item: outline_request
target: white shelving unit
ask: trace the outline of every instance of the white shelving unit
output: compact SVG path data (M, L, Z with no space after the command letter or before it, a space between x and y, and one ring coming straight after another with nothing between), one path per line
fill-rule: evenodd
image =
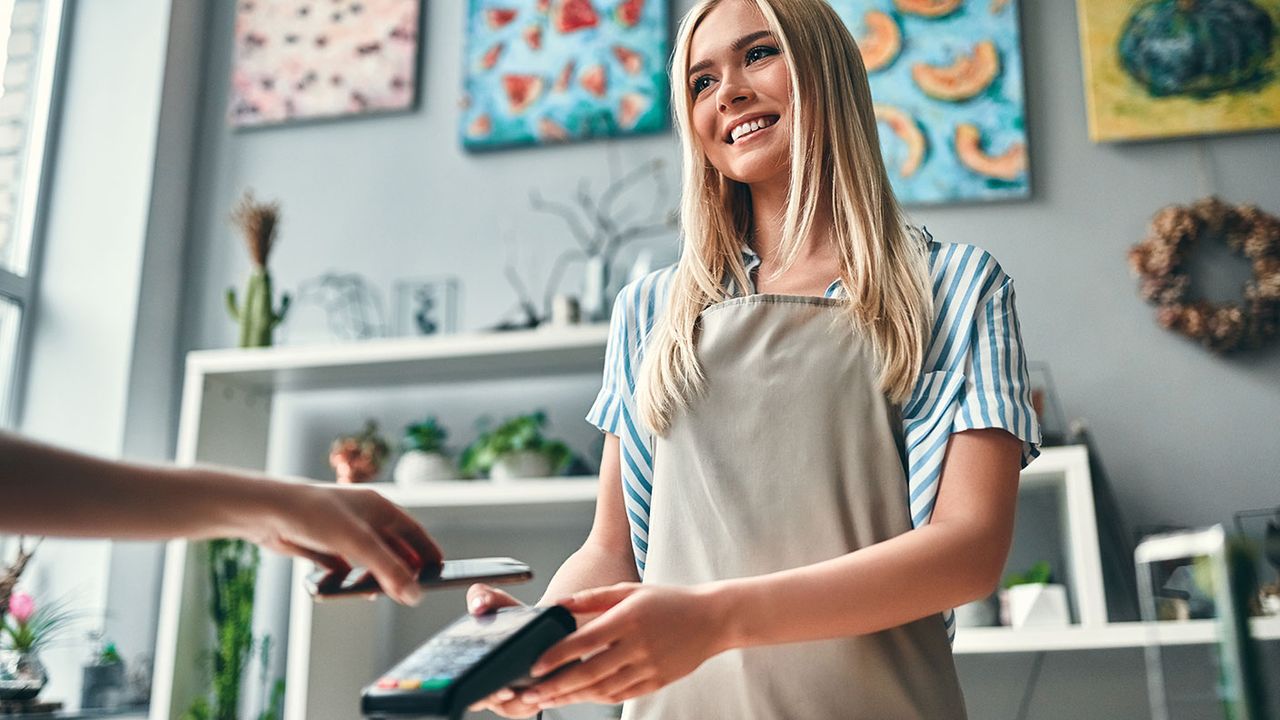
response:
M277 392L433 385L441 383L588 374L598 378L603 365L607 327L597 325L548 330L375 341L330 347L203 351L188 355L177 457L181 463L216 463L261 470L265 468L274 398ZM385 603L346 601L316 604L300 587L310 563L295 562L289 613L286 716L290 720L318 720L357 717L358 689L396 658L385 656L462 611L458 598L432 598L427 609L398 610ZM1215 634L1210 620L1171 624L1153 630L1138 623L1108 623L1087 454L1083 447L1048 448L1021 476L1023 490L1055 490L1061 515L1066 578L1079 624L1057 629L959 628L956 653L996 653L1133 647L1156 641L1178 644L1213 642ZM457 556L516 553L491 551L491 535L501 535L503 545L530 561L543 582L589 530L596 491L595 478L561 478L504 484L456 482L409 490L385 484L379 488L426 523L444 546ZM178 541L167 548L150 720L176 720L208 686L202 659L208 649L207 583L199 544ZM1254 622L1258 637L1280 638L1280 618Z

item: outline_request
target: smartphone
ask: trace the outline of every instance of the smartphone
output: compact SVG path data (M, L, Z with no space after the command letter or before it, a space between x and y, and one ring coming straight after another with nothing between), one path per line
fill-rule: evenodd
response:
M419 585L425 589L431 589L464 586L479 582L495 585L525 582L533 578L533 572L527 564L508 557L492 557L469 559L445 560L442 565L431 566L423 569L418 578ZM320 570L309 575L306 580L307 590L311 595L322 598L350 595L365 595L382 592L376 580L367 569L358 567L345 574L324 570Z

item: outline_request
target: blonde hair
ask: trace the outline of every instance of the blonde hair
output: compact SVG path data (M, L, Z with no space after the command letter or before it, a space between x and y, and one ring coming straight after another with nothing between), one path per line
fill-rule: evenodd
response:
M852 331L862 333L879 368L878 383L891 402L902 402L909 396L921 368L933 312L924 240L911 231L890 186L881 153L867 74L854 38L825 0L742 0L757 5L787 60L791 89L791 173L781 242L779 274L793 265L814 227L822 194L829 198L833 223L831 239L837 251L848 302L844 310ZM738 288L750 287L740 248L752 224L749 186L723 176L708 160L691 125L692 97L683 76L689 67L691 37L701 21L721 0L703 0L681 20L672 63L672 98L683 155L681 214L683 248L672 280L668 302L649 339L637 387L638 410L642 420L655 434L666 435L674 413L703 390L705 379L695 353L695 335L700 314L706 307L727 297L724 279L731 277Z

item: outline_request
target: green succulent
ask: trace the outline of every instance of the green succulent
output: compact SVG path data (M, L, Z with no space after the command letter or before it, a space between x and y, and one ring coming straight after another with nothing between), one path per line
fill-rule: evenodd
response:
M1050 565L1047 561L1041 560L1023 573L1010 573L1002 583L1002 587L1006 589L1017 585L1030 584L1046 584L1052 581L1052 574Z
M562 473L572 460L572 452L562 441L545 439L540 430L546 425L546 414L539 411L533 413L512 418L492 430L482 431L478 438L463 451L459 460L459 469L469 476L486 475L501 457L507 453L521 451L535 451L546 455L550 461L553 473Z
M403 451L442 452L448 435L447 431L439 425L436 418L432 416L421 422L410 424L406 426L402 443Z

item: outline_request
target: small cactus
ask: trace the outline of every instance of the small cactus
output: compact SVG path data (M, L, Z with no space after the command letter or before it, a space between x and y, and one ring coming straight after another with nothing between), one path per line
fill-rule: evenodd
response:
M254 200L251 190L247 191L231 215L232 223L242 231L255 268L247 283L243 305L239 302L234 288L228 288L226 295L227 307L231 317L240 324L239 347L267 347L273 345L273 330L284 320L291 300L287 293L282 294L279 311L273 309L272 279L266 268L267 260L275 242L279 219L279 202L259 203Z

